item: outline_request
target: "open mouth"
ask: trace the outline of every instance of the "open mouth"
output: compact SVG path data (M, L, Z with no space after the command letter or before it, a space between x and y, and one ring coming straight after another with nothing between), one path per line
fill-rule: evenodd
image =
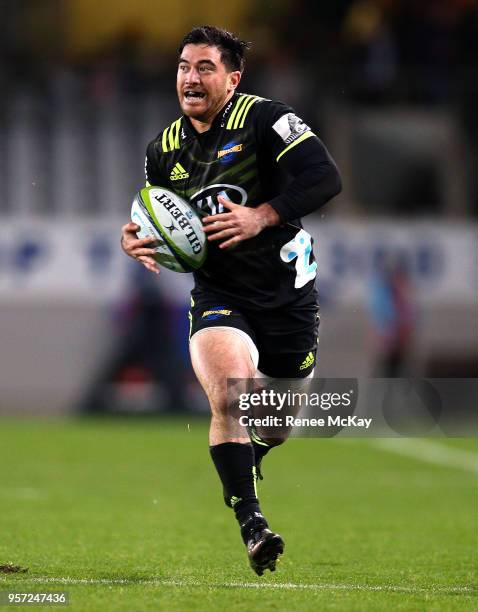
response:
M186 90L184 94L185 98L189 100L198 99L202 99L204 98L206 94L200 91Z

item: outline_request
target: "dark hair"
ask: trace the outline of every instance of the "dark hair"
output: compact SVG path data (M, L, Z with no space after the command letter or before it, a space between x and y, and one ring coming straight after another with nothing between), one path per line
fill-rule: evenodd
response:
M242 72L244 70L245 62L244 55L250 44L240 39L230 32L213 26L205 25L206 26L197 27L191 30L182 40L178 51L180 57L184 47L188 44L196 44L194 45L204 44L217 47L221 53L221 59L229 72L238 70Z

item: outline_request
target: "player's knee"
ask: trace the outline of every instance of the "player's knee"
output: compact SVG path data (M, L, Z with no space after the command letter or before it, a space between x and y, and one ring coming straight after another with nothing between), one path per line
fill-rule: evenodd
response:
M228 384L228 379L224 377L225 378L216 378L205 381L203 386L213 415L224 415L228 414L229 400ZM240 376L233 376L230 378L243 378Z
M210 382L205 389L206 393L213 415L225 415L227 412L227 385L226 381L216 381L214 382Z

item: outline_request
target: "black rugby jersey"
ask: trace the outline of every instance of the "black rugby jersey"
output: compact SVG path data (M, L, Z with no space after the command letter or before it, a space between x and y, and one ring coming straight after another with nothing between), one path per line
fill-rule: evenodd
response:
M256 236L228 249L219 249L217 242L209 242L207 260L201 269L194 272L195 286L193 293L206 290L222 295L240 306L256 309L281 307L297 302L307 304L316 302L315 280L317 267L312 250L312 238L302 227L300 217L316 209L340 191L340 180L335 164L322 143L288 106L256 96L236 93L215 118L210 129L203 133L196 132L188 117L182 116L165 129L148 145L146 159L146 178L148 184L168 188L191 203L201 216L225 212L216 197L220 194L236 204L254 207L266 202L270 203L280 216L282 224L265 229Z

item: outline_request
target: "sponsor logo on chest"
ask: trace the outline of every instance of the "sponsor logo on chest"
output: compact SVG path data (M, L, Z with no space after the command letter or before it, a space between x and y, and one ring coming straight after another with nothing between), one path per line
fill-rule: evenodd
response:
M223 157L232 153L236 153L242 151L243 148L243 144L233 144L233 145L226 148L222 150L218 151L217 156L219 159Z

